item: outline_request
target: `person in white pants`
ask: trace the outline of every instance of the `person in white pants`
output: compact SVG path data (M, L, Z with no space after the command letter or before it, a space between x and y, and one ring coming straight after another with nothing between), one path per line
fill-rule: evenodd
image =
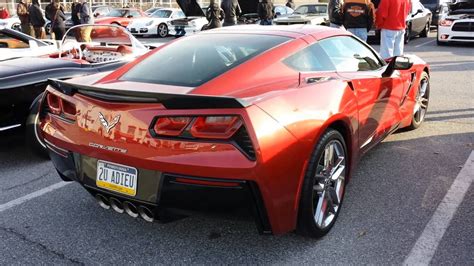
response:
M376 27L381 30L381 38L380 55L385 59L395 56L403 55L404 45L404 36L406 25L406 19L411 9L411 0L381 0L376 13Z

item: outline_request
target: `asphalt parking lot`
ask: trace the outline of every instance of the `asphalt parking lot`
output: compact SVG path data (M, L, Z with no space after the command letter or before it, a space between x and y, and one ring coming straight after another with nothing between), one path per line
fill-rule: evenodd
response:
M474 99L474 47L459 45L438 47L433 34L428 38L414 39L406 49L407 53L414 53L431 64L431 91L429 109L425 123L418 130L396 132L365 156L348 186L343 209L335 226L327 236L319 240L303 238L292 233L281 236L262 236L258 234L252 219L239 210L218 214L196 214L171 223L150 223L100 208L92 197L77 184L70 183L64 186L50 162L37 158L26 149L21 132L0 135L0 265L53 263L70 264L135 264L170 263L223 264L231 263L254 264L397 264L416 262L416 255L426 256L435 265L474 265L474 188L472 184L474 168ZM165 42L173 38L160 39L145 39L145 43ZM441 239L432 236L433 229L437 232L446 230ZM426 243L437 245L431 254L427 251ZM446 218L450 212L455 212L452 220ZM465 196L459 191L466 190Z

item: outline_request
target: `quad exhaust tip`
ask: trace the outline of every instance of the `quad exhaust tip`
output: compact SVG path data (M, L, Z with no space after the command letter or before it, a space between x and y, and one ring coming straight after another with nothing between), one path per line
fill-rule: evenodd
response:
M96 194L95 197L96 201L98 202L99 206L105 209L110 209L110 203L107 198L103 196L100 194Z
M140 215L139 214L137 207L132 203L128 201L126 201L123 203L123 207L126 213L130 216L134 218L136 218Z
M148 222L153 222L154 220L154 216L152 211L148 208L142 205L140 207L139 205L138 211L142 219L143 219Z
M118 199L114 198L110 198L110 205L112 208L114 210L119 213L124 213L124 208L122 204Z
M112 208L115 211L119 213L126 213L130 216L134 218L140 217L144 220L148 222L154 222L155 218L152 210L147 207L142 205L138 206L129 201L124 201L123 203L117 199L112 197L108 199L104 196L100 194L95 194L95 198L101 208L108 209Z

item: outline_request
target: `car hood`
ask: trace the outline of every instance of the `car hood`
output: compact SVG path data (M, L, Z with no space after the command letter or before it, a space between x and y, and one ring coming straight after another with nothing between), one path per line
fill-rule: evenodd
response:
M177 2L179 6L186 16L189 17L195 16L196 17L205 17L205 15L203 11L199 5L195 0L177 0Z
M470 19L474 19L474 10L472 14L465 14L449 15L445 18L451 20Z
M156 18L148 17L146 18L134 19L129 25L128 27L137 26L141 26L145 25L151 21L158 22L165 22L171 20L168 18Z
M93 21L96 23L106 23L110 22L114 20L121 19L123 19L123 17L100 17L102 18L98 18Z
M469 14L474 14L474 0L457 0L456 2L452 4L448 4L450 12L449 10L449 13L450 15Z

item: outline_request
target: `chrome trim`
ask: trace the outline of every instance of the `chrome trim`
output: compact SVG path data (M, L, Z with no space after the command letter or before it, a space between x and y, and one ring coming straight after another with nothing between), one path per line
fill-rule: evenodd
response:
M20 124L14 124L16 125L12 125L4 127L0 127L0 132L8 130L19 127L22 125Z
M361 149L366 146L370 143L372 142L374 136L371 136L370 138L366 140L367 141L363 143L361 147L360 145L360 149Z

